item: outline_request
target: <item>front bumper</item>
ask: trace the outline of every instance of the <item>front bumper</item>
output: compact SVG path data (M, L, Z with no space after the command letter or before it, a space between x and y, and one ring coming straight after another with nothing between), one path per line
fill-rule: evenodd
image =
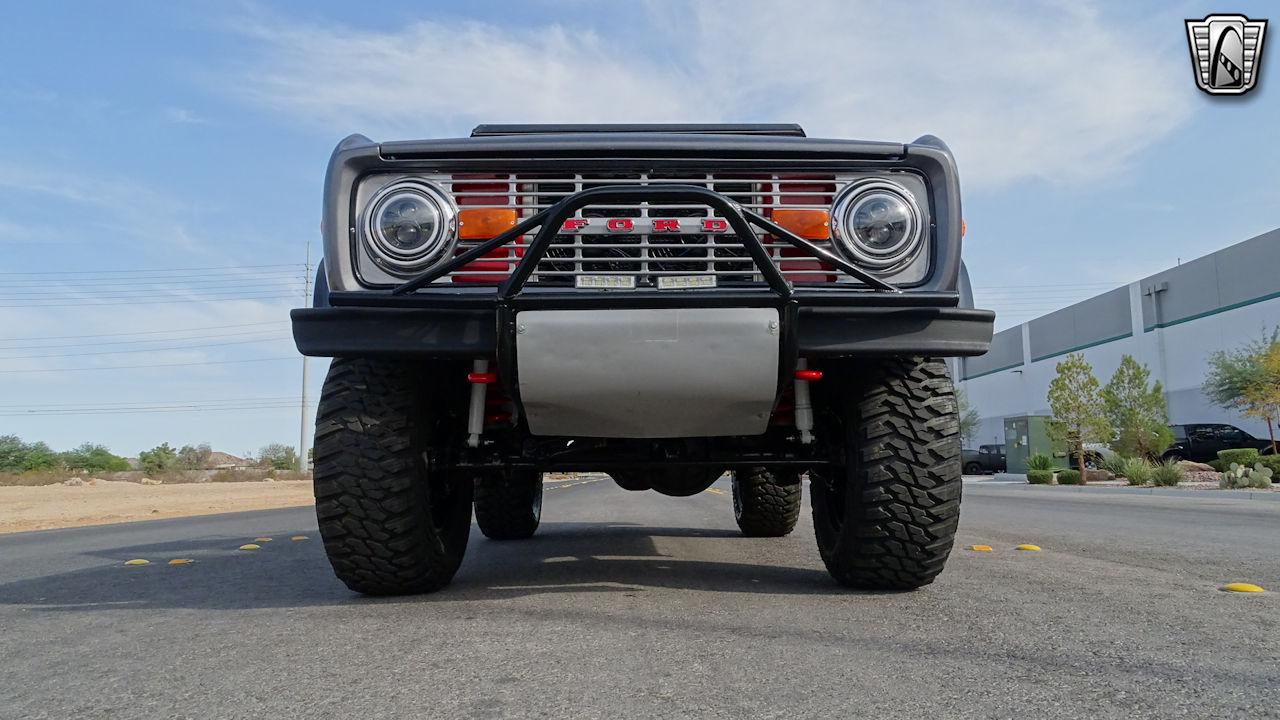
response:
M499 320L498 304L491 294L487 298L441 293L395 296L379 293L331 294L329 307L292 310L294 340L303 355L329 357L473 357L494 355L498 348ZM900 355L971 356L984 354L991 343L994 312L956 307L957 297L951 294L906 293L890 296L862 292L797 289L791 298L794 308L792 334L798 356L809 358ZM555 292L522 294L515 309L609 309L631 307L774 307L777 298L768 293L744 291L696 290L671 293L611 293L589 294Z

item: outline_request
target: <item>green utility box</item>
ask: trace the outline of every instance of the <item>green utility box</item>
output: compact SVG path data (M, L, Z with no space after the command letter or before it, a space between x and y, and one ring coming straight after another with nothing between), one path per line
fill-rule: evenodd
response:
M1028 415L1007 417L1004 422L1007 473L1025 474L1027 470L1027 461L1033 453L1042 453L1054 458L1057 465L1067 467L1060 445L1051 440L1048 433L1049 416Z

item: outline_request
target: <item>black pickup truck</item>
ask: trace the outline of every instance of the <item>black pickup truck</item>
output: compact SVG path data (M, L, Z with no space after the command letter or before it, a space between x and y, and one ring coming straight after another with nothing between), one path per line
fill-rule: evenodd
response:
M1270 454L1272 446L1269 440L1257 438L1233 425L1209 423L1198 424L1179 424L1170 426L1174 439L1173 443L1163 454L1164 460L1187 460L1205 463L1216 460L1218 451L1232 449L1256 448L1263 454Z
M1006 471L1006 462L1005 445L1001 444L980 445L976 450L968 449L962 450L963 472L968 475L989 474Z
M907 143L814 139L794 125L487 125L466 138L378 143L356 134L340 142L328 166L323 211L324 260L312 306L292 312L295 343L305 355L333 357L318 408L314 461L319 526L333 570L353 590L377 594L433 591L447 585L462 562L472 517L490 540L528 539L540 525L543 472L604 471L623 489L694 496L729 471L736 522L748 536L782 536L792 531L800 511L802 475L808 473L819 553L834 579L847 586L906 590L933 582L951 550L959 513L962 465L955 396L945 357L983 355L990 343L995 314L967 306L962 289L960 192L954 156L932 135Z

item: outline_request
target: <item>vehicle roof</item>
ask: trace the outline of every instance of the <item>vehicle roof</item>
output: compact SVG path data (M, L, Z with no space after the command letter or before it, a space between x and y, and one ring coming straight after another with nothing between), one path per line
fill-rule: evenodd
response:
M647 123L643 124L480 124L472 130L471 137L486 137L520 135L547 135L597 133L661 133L694 134L759 135L801 137L806 137L806 133L798 123L752 123L730 124L699 123L673 124Z

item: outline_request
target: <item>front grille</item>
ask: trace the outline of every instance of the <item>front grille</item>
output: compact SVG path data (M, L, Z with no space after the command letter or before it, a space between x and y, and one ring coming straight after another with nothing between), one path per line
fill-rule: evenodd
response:
M623 275L634 277L637 287L653 287L661 276L715 275L718 285L763 282L740 239L731 232L703 232L702 220L723 220L706 206L693 202L587 206L573 217L599 221L577 232L559 234L529 280L530 285L574 287L576 275ZM515 209L522 220L577 192L603 186L670 185L693 185L707 188L767 217L778 208L827 210L846 180L822 173L728 173L708 174L686 173L460 174L429 177L451 193L460 209ZM532 235L522 237L444 277L439 282L498 284L508 276L521 257ZM784 276L796 283L835 282L834 268L763 232L758 236ZM632 222L632 232L611 232L604 222ZM485 241L481 239L460 241L458 255ZM659 225L665 232L653 232L656 220L676 221ZM817 245L830 249L830 240L814 240Z

